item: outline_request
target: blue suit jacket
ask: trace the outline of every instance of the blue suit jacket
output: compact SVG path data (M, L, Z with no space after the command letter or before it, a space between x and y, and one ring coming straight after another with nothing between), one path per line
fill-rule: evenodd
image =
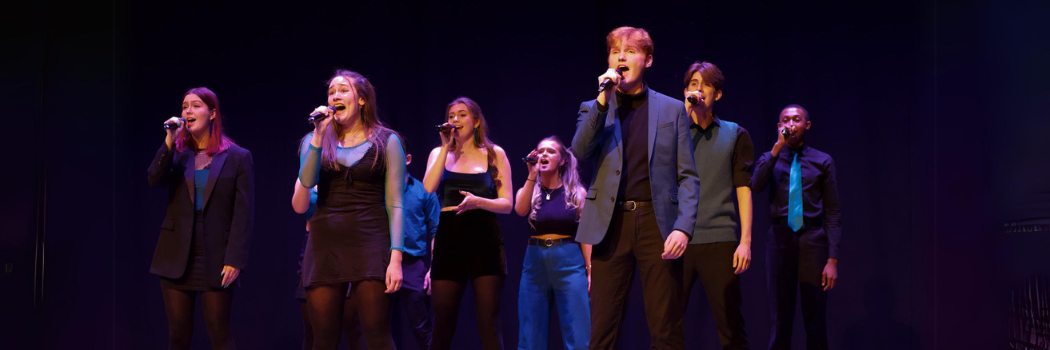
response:
M649 119L648 132L648 157L650 181L654 208L659 229L665 240L674 229L680 230L688 235L692 234L696 220L699 182L694 163L689 130L689 123L683 102L674 99L650 89L647 94ZM613 98L606 113L599 113L596 99L581 103L572 149L578 159L595 161L597 166L588 191L577 234L577 241L590 244L599 244L605 236L612 218L623 167L623 146L620 121L617 115L617 100Z

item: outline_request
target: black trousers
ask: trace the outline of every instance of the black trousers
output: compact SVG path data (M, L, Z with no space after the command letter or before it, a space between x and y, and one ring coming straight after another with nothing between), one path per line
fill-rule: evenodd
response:
M827 262L829 252L827 236L819 222L806 222L804 227L798 232L792 231L783 220L775 220L770 229L767 247L767 284L772 326L769 349L791 349L792 324L794 319L797 290L801 298L801 308L805 328L807 349L812 350L828 349L827 340L826 312L827 292L823 291L822 282L823 269Z
M737 247L737 242L718 242L703 244L690 244L684 255L684 296L687 302L695 282L699 279L705 292L717 327L720 343L723 349L748 349L748 345L744 319L742 311L742 300L739 275L734 273L733 262L733 257Z
M423 287L425 276L429 268L424 257L417 257L405 254L402 261L403 277L402 288L393 296L399 300L393 304L395 313L404 314L410 324L412 333L420 349L429 349L432 336L432 321L430 297Z
M618 346L635 268L640 270L646 317L652 341L651 349L684 349L682 279L682 259L666 260L661 258L665 241L659 231L652 205L641 205L634 211L617 211L613 216L609 232L600 244L594 246L592 252L591 319L592 323L590 349L614 349Z

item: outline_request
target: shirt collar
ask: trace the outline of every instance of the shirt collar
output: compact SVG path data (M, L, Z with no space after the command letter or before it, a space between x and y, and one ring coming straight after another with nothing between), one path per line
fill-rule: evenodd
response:
M797 148L798 149L788 147L787 149L788 151L787 156L788 154L789 158L794 157L795 154L797 154L801 157L806 155L808 148L808 146L805 142L801 147Z
M712 129L714 127L720 127L720 120L716 114L711 124L708 125L708 128L704 129L699 124L693 123L690 120L690 129L694 129L700 132L705 132Z
M635 94L627 94L617 91L616 96L620 102L619 106L624 106L628 103L632 103L632 105L637 105L646 100L649 89L647 85L643 82L643 86L640 92Z

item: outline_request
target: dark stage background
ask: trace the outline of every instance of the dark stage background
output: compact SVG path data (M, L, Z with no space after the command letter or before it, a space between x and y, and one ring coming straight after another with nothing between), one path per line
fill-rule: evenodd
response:
M256 169L256 227L248 268L242 273L232 315L233 333L241 349L296 349L302 342L301 316L293 294L304 220L288 205L297 171L296 143L310 128L303 120L308 112L325 101L326 81L337 67L360 71L376 86L381 117L407 140L415 159L408 172L421 179L428 152L439 140L430 126L444 119L444 105L457 96L469 96L481 104L494 138L515 160L548 134L571 141L579 102L595 98L595 78L605 70L604 35L615 26L630 25L649 29L655 42L654 63L646 79L653 89L680 99L684 70L696 59L719 64L727 77L718 115L748 128L760 153L773 146L777 112L788 103L799 103L811 111L813 123L807 142L836 158L842 197L844 236L838 286L829 294L829 344L836 349L977 349L1006 348L1008 290L1026 275L1046 269L1046 240L996 235L996 226L1021 214L1009 204L1026 203L1024 217L1050 217L1050 183L1046 179L1049 123L1040 101L1048 101L1049 5L1044 1L735 2L647 3L622 1L401 3L364 1L318 3L161 1L115 2L64 3L47 1L16 9L7 4L2 56L4 123L0 133L6 144L0 239L0 349L163 349L168 330L157 277L147 273L166 203L166 190L148 187L145 171L162 139L161 121L177 113L184 90L205 85L218 93L229 136L253 152ZM744 309L752 348L765 348L770 328L764 276L769 193L756 193L752 268L743 275ZM504 342L511 349L517 344L517 292L528 224L516 215L502 215L509 270L503 301ZM686 321L688 349L717 349L718 341L708 306L699 287L693 291ZM635 280L622 348L639 350L649 345L639 289ZM460 315L454 349L479 348L469 292ZM394 333L402 349L416 349L404 325ZM194 348L208 348L202 319L198 317ZM524 183L525 168L512 160L515 190ZM797 316L794 347L804 347L801 316ZM556 328L552 329L551 348L561 348Z

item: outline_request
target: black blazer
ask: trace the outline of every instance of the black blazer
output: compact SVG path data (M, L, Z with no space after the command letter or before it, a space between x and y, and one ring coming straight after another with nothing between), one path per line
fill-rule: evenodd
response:
M254 176L252 156L249 151L233 144L229 149L213 156L204 197L203 216L206 280L211 287L220 289L223 265L229 265L243 270L246 266L254 219ZM185 273L190 252L195 213L194 198L194 155L193 151L179 152L162 144L148 170L149 184L156 187L164 186L169 189L169 198L166 216L162 224L150 272L168 278L180 278Z

